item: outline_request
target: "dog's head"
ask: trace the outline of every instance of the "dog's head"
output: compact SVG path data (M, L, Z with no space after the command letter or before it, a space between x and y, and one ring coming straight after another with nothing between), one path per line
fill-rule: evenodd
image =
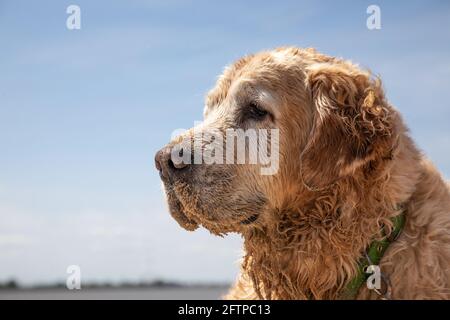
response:
M313 193L329 187L335 182L360 172L366 176L379 159L389 157L395 144L394 111L386 102L379 81L372 79L369 73L348 62L322 55L311 49L283 48L245 57L227 68L207 96L203 122L174 139L156 154L156 166L163 180L171 215L186 229L193 230L200 224L216 234L243 230L268 223L273 215L308 193Z

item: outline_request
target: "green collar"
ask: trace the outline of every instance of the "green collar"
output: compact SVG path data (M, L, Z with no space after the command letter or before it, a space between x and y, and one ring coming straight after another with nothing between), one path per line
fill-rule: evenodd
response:
M361 286L365 283L370 274L365 273L366 268L370 265L378 265L380 262L388 246L398 238L405 224L405 215L403 210L400 214L390 219L393 224L393 229L389 236L386 236L382 239L378 241L376 240L371 243L364 257L360 261L358 265L358 273L346 286L340 296L340 299L347 300L355 299Z

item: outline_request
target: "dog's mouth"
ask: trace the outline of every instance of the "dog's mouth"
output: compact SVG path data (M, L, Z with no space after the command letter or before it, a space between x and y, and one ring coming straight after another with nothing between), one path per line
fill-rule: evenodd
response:
M251 215L251 216L247 218L242 221L241 222L242 225L250 225L257 221L258 220L259 214L255 214Z
M221 223L212 217L198 217L193 215L191 211L185 209L182 202L177 195L173 187L167 186L165 183L166 195L170 214L182 228L189 231L193 231L197 229L200 224L213 233L221 235L227 232L237 231L239 229L253 225L258 220L260 215L259 213L247 214L243 218L240 219L236 216L231 216L222 220Z
M214 189L213 192L206 187L190 184L170 177L162 179L165 187L166 198L171 216L174 218L181 227L189 231L194 231L201 225L214 234L221 235L231 232L240 232L256 224L261 224L261 214L267 201L261 192L253 192L246 197L231 197L235 194L230 194L222 190ZM209 194L216 194L216 198L213 200Z
M166 195L170 214L178 223L181 227L189 231L195 231L199 226L198 222L195 221L187 216L180 200L179 200L172 187L168 186L165 183Z

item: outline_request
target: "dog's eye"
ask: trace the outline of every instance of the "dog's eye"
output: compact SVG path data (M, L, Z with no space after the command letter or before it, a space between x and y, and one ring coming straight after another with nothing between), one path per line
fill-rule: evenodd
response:
M267 111L260 107L257 103L253 102L252 102L247 105L245 112L245 118L260 121L266 118L269 114Z

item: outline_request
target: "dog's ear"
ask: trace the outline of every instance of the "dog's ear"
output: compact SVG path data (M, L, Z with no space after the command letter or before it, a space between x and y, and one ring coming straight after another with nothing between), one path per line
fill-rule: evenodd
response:
M310 92L314 113L314 120L308 141L302 153L301 161L302 167L302 176L305 184L312 189L319 189L331 184L341 178L350 174L368 162L387 152L391 152L396 139L394 122L395 110L386 102L380 81L372 79L369 73L362 71L354 66L343 63L341 64L319 63L310 67L306 78L307 87Z

